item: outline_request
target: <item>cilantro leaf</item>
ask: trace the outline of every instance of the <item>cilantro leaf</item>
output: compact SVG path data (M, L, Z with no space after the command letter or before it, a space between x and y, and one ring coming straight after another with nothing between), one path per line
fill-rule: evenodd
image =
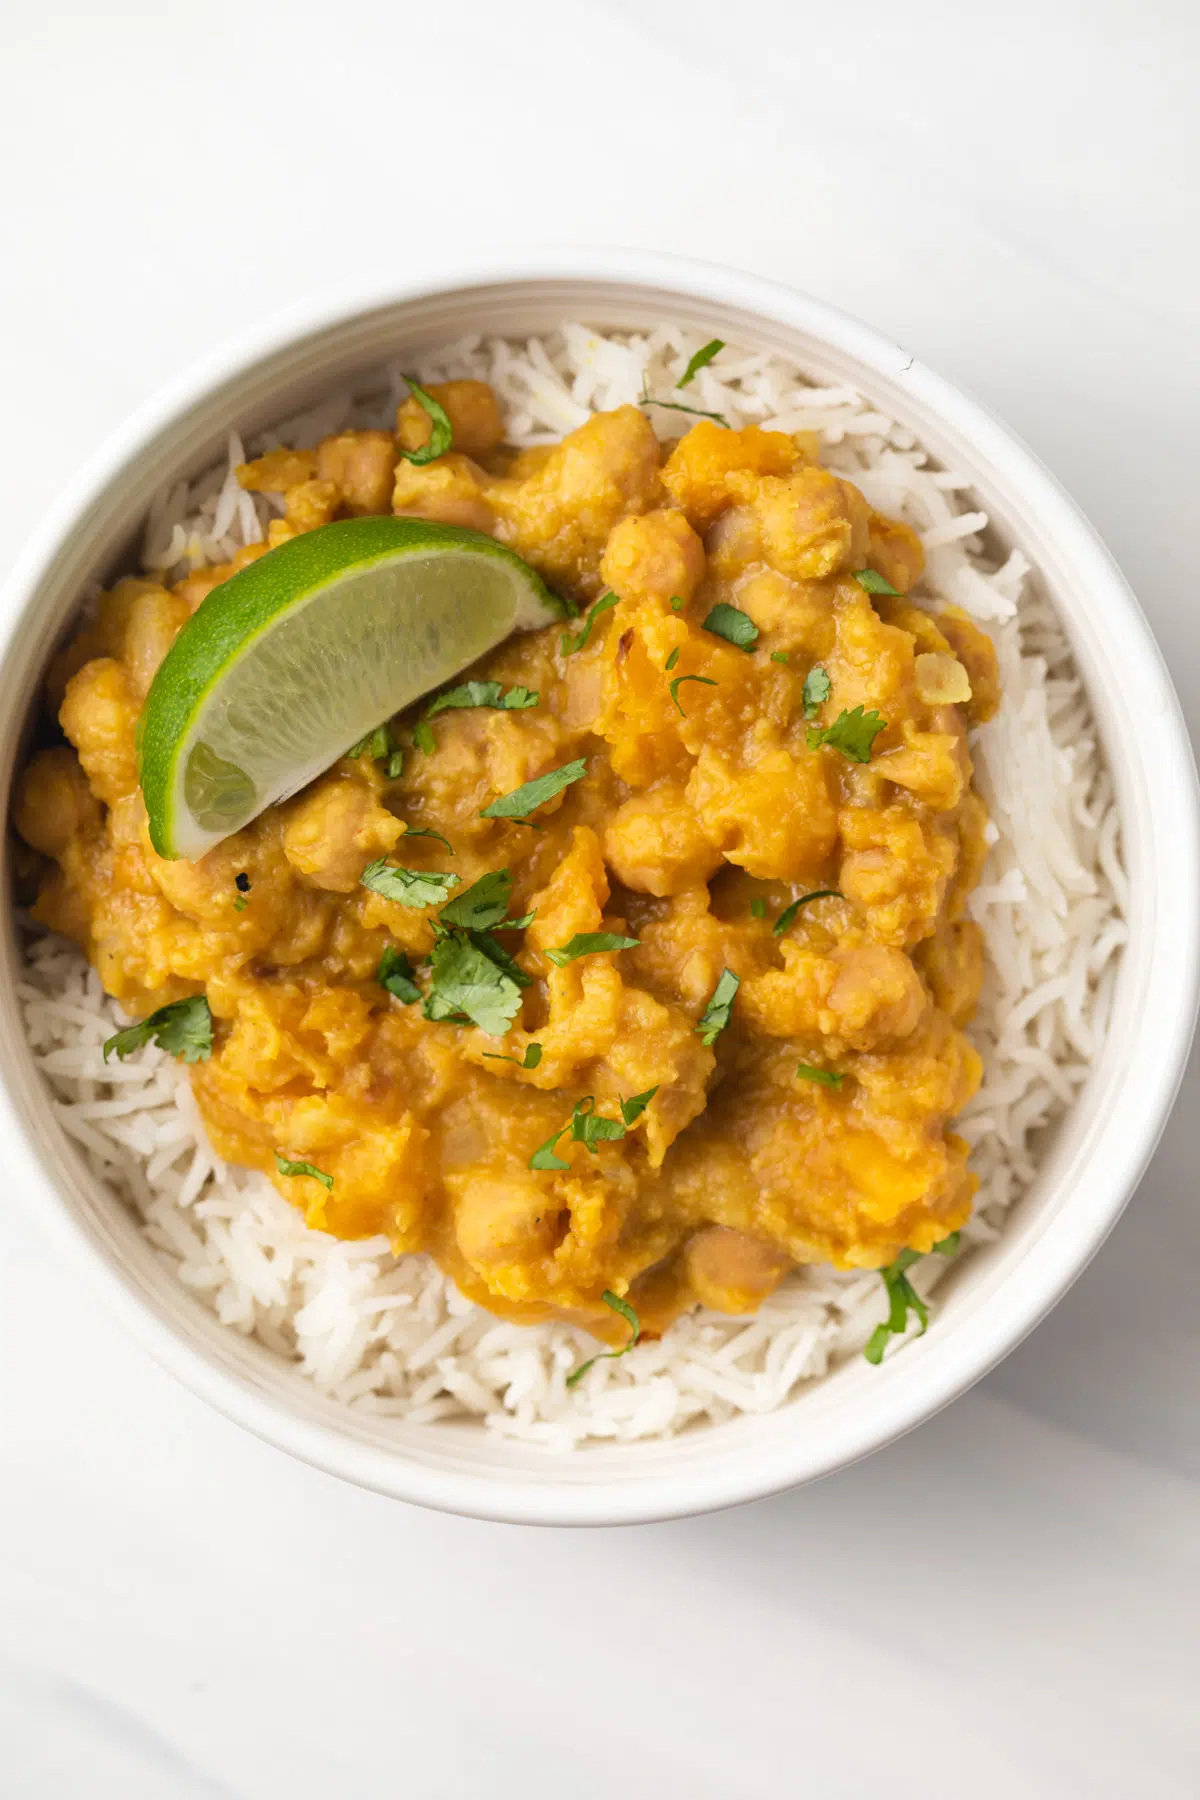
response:
M699 371L713 360L725 346L725 341L715 338L696 351L689 361L684 374L676 385L677 390L687 387Z
M638 947L640 940L615 934L599 932L595 933L577 933L563 946L547 950L545 954L552 963L561 968L581 956Z
M485 1060L505 1060L526 1071L537 1069L542 1056L542 1047L540 1043L531 1042L526 1047L523 1059L500 1053L483 1053Z
M407 1005L420 1001L423 995L415 980L415 972L407 954L389 945L384 950L376 972L376 980L384 989Z
M804 718L810 722L816 718L821 705L828 699L832 684L827 672L821 665L814 665L806 676L803 688L803 702Z
M455 854L448 839L438 832L429 828L420 828L408 826L404 835L405 839L428 837L436 840L442 843L450 854Z
M906 1332L910 1310L916 1315L922 1334L928 1325L928 1308L908 1279L906 1270L920 1259L920 1252L905 1248L901 1251L890 1265L879 1271L888 1298L889 1312L887 1320L875 1329L864 1350L866 1360L876 1366L881 1362L890 1336Z
M390 724L384 723L361 740L346 753L348 758L357 758L365 754L373 760L386 762L385 774L388 780L398 780L403 773L404 755L392 733Z
M376 728L346 752L347 758L354 759L366 755L375 761L389 756L391 741L389 726L385 723Z
M483 809L480 816L487 818L524 818L585 775L588 762L582 757L540 777L497 799Z
M729 429L727 417L718 412L708 411L668 400L659 399L650 395L644 381L638 403L641 407L654 406L694 416L708 418Z
M808 748L815 750L825 744L839 751L849 759L861 764L870 763L874 738L886 728L887 721L875 711L867 711L860 705L850 711L842 711L831 725L823 729L809 727L807 734Z
M436 739L430 726L423 719L414 726L412 736L414 747L425 754L432 754L436 747Z
M632 1334L627 1343L619 1350L601 1353L585 1362L566 1378L566 1387L571 1388L600 1360L617 1359L624 1355L636 1345L641 1335L641 1326L635 1309L625 1300L610 1290L604 1290L602 1301L629 1323Z
M470 942L513 982L520 988L526 988L532 985L532 978L522 969L511 954L489 931L468 930L466 935Z
M711 1046L720 1032L729 1026L733 1002L740 985L740 978L726 967L722 973L711 997L695 1028L705 1046Z
M590 1154L595 1155L597 1142L619 1140L625 1136L625 1124L621 1121L607 1118L595 1113L595 1097L588 1095L579 1101L573 1111L570 1126L573 1141L583 1143Z
M747 652L753 651L760 630L743 610L723 602L715 604L704 620L702 628Z
M678 697L678 689L683 683L692 682L712 686L718 685L715 680L694 674L686 674L675 678L668 684L671 697L681 716L687 717Z
M669 600L669 605L672 611L677 613L682 610L684 604L683 599L679 596L672 596Z
M410 376L405 375L405 380L412 396L428 415L432 423L432 433L426 444L415 450L399 449L400 456L417 466L427 464L449 450L453 442L453 430L448 414L441 404Z
M789 663L789 652L785 651L772 651L769 660L775 663L786 665Z
M773 928L773 935L780 936L790 927L800 909L811 902L827 897L845 897L837 890L815 890L791 902L780 914Z
M431 718L444 710L457 709L486 708L500 710L520 710L536 707L540 694L523 686L514 686L505 693L499 680L485 681L471 681L448 690L437 697L426 709L425 718Z
M507 868L488 872L445 906L439 916L443 922L467 929L486 931L498 926L505 917L514 880Z
M933 1245L933 1253L948 1257L953 1256L959 1248L961 1232L957 1230Z
M334 1185L334 1178L306 1161L293 1161L284 1157L277 1151L275 1155L278 1173L288 1176L307 1176L315 1179L332 1192Z
M569 1162L556 1156L555 1148L559 1140L570 1127L564 1125L534 1152L529 1161L529 1167L536 1170L564 1170L570 1167Z
M121 1060L146 1043L153 1041L165 1051L189 1064L208 1059L211 1055L213 1042L212 1018L207 999L202 994L171 1002L157 1009L140 1022L120 1030L103 1043L103 1058L106 1063L112 1052Z
M760 896L752 899L750 903L751 916L758 920L764 920L766 915L766 900Z
M599 598L588 613L581 631L575 634L563 633L560 639L560 652L564 655L576 653L584 648L589 641L595 622L601 615L619 604L619 597L615 592L609 591Z
M431 960L431 981L424 1008L425 1016L434 1021L458 1022L460 1014L493 1038L503 1036L509 1029L521 1005L521 988L472 937L449 933L435 943Z
M898 590L876 571L869 568L854 572L854 578L868 594L877 594L900 597Z
M452 872L418 871L390 865L382 857L368 865L360 877L360 884L385 898L412 908L422 909L444 902L451 887L458 886L460 878Z
M629 1127L640 1117L658 1091L658 1084L652 1088L632 1097L628 1101L621 1099L620 1108L624 1124Z
M796 1070L796 1076L807 1081L837 1089L841 1088L845 1078L844 1074L818 1068L799 1061Z

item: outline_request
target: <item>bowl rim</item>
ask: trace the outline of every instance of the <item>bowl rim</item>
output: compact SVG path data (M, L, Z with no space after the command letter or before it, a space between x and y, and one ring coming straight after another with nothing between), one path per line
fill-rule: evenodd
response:
M1169 1010L1130 1049L1129 1079L1141 1096L1115 1143L1110 1132L1087 1215L1039 1238L1036 1251L1005 1277L1012 1307L999 1321L992 1310L959 1321L953 1359L922 1356L908 1379L881 1384L878 1409L853 1429L825 1430L815 1457L801 1435L769 1458L705 1471L687 1459L636 1482L504 1481L475 1471L431 1467L396 1452L362 1444L298 1413L220 1366L146 1305L98 1249L44 1167L6 1084L0 1092L0 1135L16 1152L14 1187L108 1308L163 1368L233 1421L312 1465L390 1496L469 1516L516 1523L595 1524L633 1523L702 1513L768 1496L853 1463L910 1430L967 1389L1019 1343L1065 1292L1107 1236L1137 1185L1164 1128L1186 1065L1200 997L1200 934L1185 929L1181 939L1154 948L1153 956L1170 960ZM880 377L901 378L916 398L971 443L988 464L1016 484L1102 600L1124 618L1124 648L1166 695L1155 729L1165 764L1152 800L1170 826L1176 918L1200 918L1200 792L1184 717L1156 642L1131 590L1090 522L1030 449L986 408L871 327L815 297L747 272L654 251L563 247L479 253L409 281L378 278L310 296L249 325L160 387L95 452L43 518L0 591L0 658L63 544L138 451L210 393L293 341L369 313L480 287L567 281L666 290L681 299L734 306L778 325L810 333ZM1087 1150L1094 1166L1100 1145Z

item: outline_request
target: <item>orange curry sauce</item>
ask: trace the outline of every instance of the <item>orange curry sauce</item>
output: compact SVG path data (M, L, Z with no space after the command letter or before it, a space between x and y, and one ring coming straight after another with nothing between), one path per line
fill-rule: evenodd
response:
M80 942L110 991L135 1015L203 991L216 1024L213 1056L190 1070L198 1104L220 1155L264 1171L313 1226L347 1238L383 1232L397 1251L429 1251L470 1297L506 1317L581 1320L610 1340L627 1334L600 1296L625 1294L652 1331L698 1301L727 1312L752 1311L797 1262L876 1268L907 1245L924 1252L968 1217L975 1183L950 1121L979 1085L980 1060L962 1033L979 995L983 944L963 908L985 858L985 810L973 787L966 731L999 703L992 644L960 613L865 591L853 573L870 567L903 596L922 572L922 550L909 528L875 514L853 484L818 467L810 438L697 423L667 455L635 406L596 416L552 449L506 451L495 397L482 383L452 382L433 389L454 423L454 449L422 467L397 458L429 435L429 418L408 400L396 431L343 432L310 451L274 451L240 471L243 486L287 495L271 545L342 516L394 510L492 531L581 607L614 591L583 649L565 650L562 626L514 638L467 673L537 690L536 708L448 710L431 721L432 752L408 748L416 712L393 723L407 756L398 780L365 755L336 766L193 865L155 855L137 782L134 726L155 670L190 611L265 544L167 587L139 578L119 581L51 668L48 693L67 742L38 752L20 780L15 825L40 858L36 918ZM384 855L410 868L455 870L464 888L490 870L512 872L512 915L537 910L529 928L501 939L531 980L507 1037L427 1018L380 987L375 972L388 945L420 964L432 948L432 917L360 886L363 867ZM653 1087L654 1098L620 1140L557 1143L566 1170L533 1170L529 1159L589 1095L600 1116ZM480 817L496 797L582 756L588 773L525 823ZM860 705L887 721L863 764L807 734ZM741 978L727 1027L707 1046L696 1025L725 968ZM546 951L598 930L637 938L638 946L554 965ZM749 651L703 627L718 602L739 607L760 633ZM334 1186L276 1173L276 1151L327 1171ZM829 675L829 697L805 719L804 679L816 664ZM839 893L804 905L781 935L772 927L789 902L821 888ZM842 1079L835 1085L797 1075L798 1064Z

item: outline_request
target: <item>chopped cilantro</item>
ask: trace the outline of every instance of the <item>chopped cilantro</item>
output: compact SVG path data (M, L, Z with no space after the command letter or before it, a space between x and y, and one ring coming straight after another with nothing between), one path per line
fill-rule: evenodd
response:
M360 877L361 885L389 900L417 909L422 909L445 902L451 887L458 886L460 878L452 872L420 871L390 865L382 857L368 865Z
M487 818L511 818L522 819L585 775L587 767L586 759L581 758L540 777L497 799L483 809L480 816Z
M293 1161L284 1157L277 1151L275 1155L278 1173L288 1176L307 1176L313 1178L332 1191L334 1184L334 1178L306 1161Z
M722 601L713 607L703 622L704 629L748 653L753 650L759 634L759 629L744 611Z
M728 420L723 414L693 407L676 402L656 398L650 395L644 381L638 404L644 407L652 405L694 416L711 419L728 429Z
M664 670L669 673L677 664L682 646L676 646L670 654L664 666Z
M529 1161L529 1167L536 1170L565 1170L570 1166L568 1161L557 1157L555 1150L558 1141L570 1127L565 1125L544 1142L533 1154Z
M823 729L810 727L807 733L808 748L815 750L825 744L839 751L849 759L861 764L870 763L874 738L886 728L887 721L875 711L867 711L860 705L850 711L842 711L831 725Z
M622 1121L610 1119L595 1113L595 1096L588 1095L579 1101L573 1110L570 1126L573 1141L583 1143L590 1154L597 1154L596 1146L598 1142L619 1140L625 1136L625 1126Z
M641 1335L640 1321L634 1308L625 1300L610 1290L604 1290L602 1301L628 1322L631 1328L632 1335L626 1344L618 1350L601 1353L585 1362L566 1378L566 1387L572 1387L600 1360L617 1359L624 1355L636 1345Z
M373 760L386 762L385 772L388 780L398 780L403 773L404 759L403 752L395 741L389 724L385 723L364 737L345 754L352 759L367 755Z
M453 441L453 430L448 414L441 404L410 376L404 376L411 395L428 415L432 423L432 433L426 444L415 450L399 449L400 456L417 466L429 463L450 449Z
M844 1074L815 1067L799 1061L796 1070L796 1076L807 1081L837 1089L841 1088L845 1078Z
M700 348L689 360L684 374L676 385L678 390L688 386L700 370L713 360L725 346L725 341L718 339L713 339Z
M687 717L678 697L678 689L683 683L694 682L699 684L713 686L717 685L714 679L692 674L674 677L668 685L672 700L681 716Z
M521 987L482 946L476 935L447 934L435 943L431 960L431 979L423 1015L432 1021L461 1022L464 1017L492 1037L502 1037L510 1028L521 1003Z
M409 839L426 837L434 839L442 843L450 854L455 854L448 839L438 832L429 828L421 828L408 826L404 835L404 842Z
M803 689L803 702L804 718L809 721L815 720L822 704L828 699L832 684L827 672L821 665L814 665L806 677Z
M171 1002L157 1009L140 1022L121 1029L103 1043L103 1058L106 1063L112 1052L121 1060L146 1043L153 1041L163 1050L189 1064L208 1059L212 1053L213 1033L211 1012L206 997L198 995Z
M587 615L582 629L576 634L563 633L560 639L560 650L563 655L576 653L586 646L590 638L594 624L601 615L619 604L619 596L614 592L608 591L598 599Z
M756 920L761 920L765 919L766 913L766 900L760 896L752 899L750 903L750 908L751 914Z
M898 590L876 571L869 568L854 572L854 578L867 593L900 597Z
M705 1045L711 1046L720 1032L729 1026L733 1002L740 985L740 978L725 967L695 1029Z
M683 599L679 596L672 596L669 600L669 605L672 611L677 612L681 611L684 604Z
M589 1094L576 1103L569 1121L550 1139L537 1150L530 1162L531 1167L541 1169L565 1169L568 1164L554 1156L554 1150L560 1138L569 1130L573 1142L582 1143L591 1155L596 1155L598 1143L622 1140L626 1134L626 1129L640 1117L658 1090L656 1086L626 1101L620 1100L621 1119L613 1119L597 1114L595 1097Z
M423 720L414 725L412 734L413 746L425 754L432 754L436 747L436 740L433 732L428 723Z
M483 1053L485 1060L505 1060L526 1071L537 1069L542 1056L542 1046L536 1042L532 1042L527 1045L523 1059L500 1053Z
M488 931L467 930L466 937L479 950L504 974L520 988L532 986L532 977L526 974L509 951Z
M512 890L512 877L507 868L488 872L443 908L440 917L444 923L478 931L485 931L495 928L504 920Z
M901 1250L890 1265L879 1271L884 1284L889 1306L888 1318L872 1334L864 1350L865 1359L875 1365L881 1363L890 1335L903 1335L907 1328L909 1311L913 1312L919 1321L922 1334L928 1325L928 1308L908 1279L906 1271L920 1259L920 1253L908 1248Z
M658 1084L652 1088L632 1097L628 1101L621 1099L620 1108L624 1124L629 1127L640 1117L658 1091Z
M346 754L348 758L353 759L366 755L375 760L382 759L389 755L391 741L389 728L386 723L376 728L352 747Z
M880 1271L889 1303L888 1319L874 1331L865 1348L864 1355L869 1362L876 1365L881 1362L890 1336L902 1336L907 1329L910 1310L917 1317L922 1334L928 1325L928 1307L909 1281L905 1271L921 1258L919 1252L907 1248L902 1250L890 1265ZM959 1247L960 1232L954 1231L933 1246L933 1253L945 1256L953 1256Z
M233 901L233 910L238 913L244 912L248 906L248 902L246 896L242 894L237 894Z
M558 967L563 967L581 956L638 947L640 940L615 934L599 932L595 933L577 933L563 946L545 951L548 959Z
M487 708L501 710L522 710L537 706L539 699L538 692L522 686L515 686L504 692L500 681L471 681L448 690L436 698L426 709L426 718L431 718L444 710L455 709Z
M775 663L786 665L789 663L789 652L785 651L772 651L769 660Z
M384 989L407 1005L421 1001L421 991L415 980L415 971L406 953L398 950L393 946L387 946L383 952L376 974L376 980Z
M773 928L774 935L780 936L790 927L800 909L811 902L827 897L844 898L838 890L815 890L791 902L780 914Z

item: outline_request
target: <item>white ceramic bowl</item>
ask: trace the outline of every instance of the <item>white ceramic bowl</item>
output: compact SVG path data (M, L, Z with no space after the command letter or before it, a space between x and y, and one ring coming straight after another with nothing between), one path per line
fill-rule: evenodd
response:
M248 433L299 407L348 374L470 331L526 333L577 316L603 327L645 327L670 317L733 342L793 354L817 376L859 386L942 460L971 476L998 531L1030 556L1058 606L1088 688L1117 786L1131 889L1129 929L1106 1046L1076 1104L1047 1147L1039 1177L998 1243L971 1256L940 1289L936 1328L878 1369L857 1358L779 1412L662 1442L554 1454L494 1439L477 1426L378 1422L325 1401L280 1360L221 1325L161 1265L128 1213L90 1175L58 1125L26 1045L11 979L0 996L0 1127L8 1176L89 1281L154 1356L196 1392L261 1437L335 1474L402 1499L485 1518L540 1523L618 1523L695 1513L767 1495L849 1464L915 1425L977 1380L1043 1316L1093 1255L1133 1191L1167 1117L1187 1055L1196 1012L1200 865L1196 775L1177 702L1155 643L1132 595L1087 521L1026 448L985 411L876 332L804 295L728 270L639 253L560 252L475 260L431 286L396 285L308 304L247 334L147 405L103 451L55 511L9 581L0 604L0 766L6 790L38 678L88 579L110 575L130 553L152 495L166 479L195 474L221 457L230 425Z

